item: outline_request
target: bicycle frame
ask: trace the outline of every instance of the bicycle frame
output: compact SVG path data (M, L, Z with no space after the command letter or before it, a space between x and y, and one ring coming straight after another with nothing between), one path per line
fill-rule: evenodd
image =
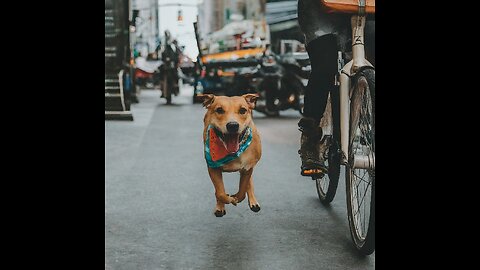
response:
M344 165L348 164L348 159L349 155L348 151L349 141L350 103L351 91L351 78L363 67L369 66L373 68L373 65L369 61L365 59L364 34L364 30L366 19L364 14L358 14L351 16L352 36L352 49L353 59L344 66L339 72L340 110L340 141L341 149L343 153L342 162ZM353 164L355 168L375 168L374 159L372 157L355 155Z

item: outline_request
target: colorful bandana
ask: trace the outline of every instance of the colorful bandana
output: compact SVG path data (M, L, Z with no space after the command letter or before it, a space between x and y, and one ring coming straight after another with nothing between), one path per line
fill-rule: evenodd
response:
M251 143L252 139L252 132L250 127L247 127L243 133L239 141L239 149L237 152L229 154L223 142L220 137L222 134L211 125L209 125L206 132L205 153L205 157L208 167L215 168L220 167L233 160L237 158L248 148Z

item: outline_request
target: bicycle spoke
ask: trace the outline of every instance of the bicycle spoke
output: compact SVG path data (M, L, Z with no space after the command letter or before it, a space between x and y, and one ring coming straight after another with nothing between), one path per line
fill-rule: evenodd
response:
M362 197L362 202L364 206L363 213L364 213L363 222L363 227L361 228L366 228L365 224L366 218L366 207L367 203L363 203L365 198L366 193L367 193L368 188L367 186L363 199ZM365 233L365 231L362 232ZM364 235L366 234L361 234Z
M370 181L364 180L364 178L357 175L358 174L353 173L353 175L357 177L358 179L359 177L359 181L361 181L357 186L358 188L358 186L361 182L368 183L366 184L370 183Z
M369 183L365 190L366 190L360 202L359 206L361 206L361 204L362 204L367 193L367 191L370 185L370 183ZM358 201L358 192L357 193L357 203ZM356 190L358 191L358 189ZM354 214L356 214L355 212Z
M359 202L358 194L358 190L357 192L356 201L355 199L356 204L353 210L353 215L356 220L357 220L356 224L362 227L358 229L360 233L361 232L362 237L366 231L365 232L366 227L365 225L367 218L367 203L364 203L367 192L365 192ZM362 204L363 206L363 216L360 210L362 209Z

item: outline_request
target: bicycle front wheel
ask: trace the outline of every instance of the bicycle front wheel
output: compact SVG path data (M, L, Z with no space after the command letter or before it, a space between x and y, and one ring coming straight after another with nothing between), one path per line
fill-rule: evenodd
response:
M368 255L373 253L375 248L375 156L375 71L372 69L367 69L358 73L354 81L354 86L351 101L349 148L349 152L348 163L346 167L346 176L347 208L350 231L356 248L363 254Z

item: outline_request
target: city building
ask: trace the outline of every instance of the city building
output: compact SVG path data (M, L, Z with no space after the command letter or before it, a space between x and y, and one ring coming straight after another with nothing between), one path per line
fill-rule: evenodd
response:
M298 24L297 15L297 0L268 0L266 4L266 20L268 24L270 29L270 33L272 50L279 54L282 40L295 40L299 41L303 43L304 39L303 33L302 33Z
M138 16L135 21L135 30L133 35L132 33L132 42L137 50L137 51L141 52L144 57L149 53L154 52L158 44L159 40L158 15L158 0L132 0L132 10L138 10Z
M199 18L198 22L200 38L203 38L207 35L219 30L240 15L247 20L262 20L265 16L265 6L266 0L204 0L198 4L198 14Z

